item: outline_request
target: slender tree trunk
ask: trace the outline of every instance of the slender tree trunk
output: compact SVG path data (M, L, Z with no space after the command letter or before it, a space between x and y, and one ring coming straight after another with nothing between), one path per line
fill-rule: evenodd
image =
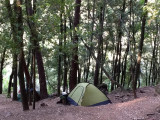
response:
M112 76L108 73L100 62L100 60L99 62L95 55L95 53L93 53L93 52L89 46L83 41L82 41L86 47L91 53L92 57L98 62L100 63L100 66L104 73L111 82L112 83L116 84L117 86L121 88L122 91L124 89L123 86L121 86L118 82L113 79L113 76ZM94 71L93 73L94 69L93 69L92 73L94 74ZM82 38L82 40L83 40L83 39Z
M101 6L100 7L100 13L99 17L100 15L99 20L99 26L100 30L99 33L98 37L99 35L98 46L98 53L97 58L98 62L97 60L96 62L96 66L94 80L94 84L96 87L99 83L99 75L100 67L100 63L98 61L103 61L102 60L102 54L103 48L102 50L103 46L102 48L103 44L102 45L103 41L103 31L104 17L104 9L105 5L104 1L101 2L103 2Z
M80 83L81 81L81 70L82 72L81 67L80 65L78 68L78 81L76 82Z
M112 61L113 66L112 73L114 81L115 79L115 54L113 54L113 63ZM111 90L112 92L115 88L115 85L112 81L111 83ZM114 42L113 45L114 47Z
M123 34L122 29L122 22L124 18L123 16L125 16L123 14L125 13L126 5L126 0L123 0L123 7L121 11L121 16L118 23L117 33L118 35L117 34L117 39L116 54L114 66L114 78L119 84L120 79L121 67L121 59L122 45L122 40L121 42L122 36L122 32Z
M33 64L32 62L33 66L33 109L35 109L35 90L36 92L35 88L36 84L35 79L36 75L35 68L35 50L33 50L33 62L32 60Z
M158 64L156 63L158 63L157 59L158 53L158 40L157 42L158 36L158 29L157 18L156 20L156 34L154 35L156 35L154 39L153 37L154 42L153 40L154 44L152 45L154 45L153 48L152 56L153 66L152 71L153 69L152 74L152 83L154 86L157 82L156 81L158 74L157 75L158 71L158 66L157 68Z
M29 46L29 52L27 57L27 61L26 64L27 68L29 68L31 60L31 52L32 50Z
M151 61L150 64L150 70L148 78L148 85L151 85L151 77L152 73L151 75L152 71L152 65L153 67L152 62L154 61Z
M9 81L8 88L8 93L7 97L10 98L11 98L11 89L12 85L13 73L13 67L12 70Z
M13 75L14 73L13 77L14 75L13 82L13 100L17 100L17 54L14 54L13 59Z
M62 66L61 67L62 57L61 53L62 51L62 47L63 33L63 17L64 9L63 2L65 1L61 0L62 4L60 10L61 8L60 19L61 19L60 22L60 30L59 45L59 49L58 64L58 83L57 88L58 92L57 90L58 94L58 96L60 96L60 92L61 82Z
M40 90L40 95L41 99L44 99L48 97L46 82L44 67L43 62L42 56L40 48L38 41L40 41L38 35L38 31L37 33L36 27L34 21L33 22L30 18L35 14L36 10L35 8L36 8L35 2L36 2L35 0L33 1L33 5L32 6L31 1L32 0L26 0L26 7L27 17L28 17L27 19L28 25L30 29L32 37L32 43L34 47L36 56L37 63L39 76ZM33 6L33 8L31 7Z
M48 97L47 89L45 75L44 67L42 57L39 46L35 51L37 52L35 52L36 56L36 60L38 68L39 77L40 87L40 95L41 99L44 99Z
M147 87L148 85L148 59L147 61L145 69L146 67L146 75L145 82Z
M23 54L23 49L21 49L19 61L19 82L20 86L21 96L22 102L23 110L29 110L28 101L27 95L25 87L24 78L24 67L23 63L24 65Z
M156 73L156 43L157 45L156 41L156 37L154 40L154 45L153 43L154 47L153 45L152 59L153 63L152 61L153 64L152 69L153 70L152 73L152 85L155 85Z
M26 64L25 58L23 58L24 61L23 62L24 67L23 65L24 68L24 71L26 79L27 85L27 90L28 90L30 83L31 80L29 79L31 79L30 76L27 65ZM23 55L23 57L24 57L24 56Z
M5 58L6 48L6 46L3 51L2 57L1 57L0 70L0 94L2 94L3 89L2 85L3 87L3 72L2 74L3 70L4 62Z
M128 84L128 88L130 85L130 83L132 83L131 87L133 85L135 69L136 65L135 55L136 53L136 46L135 42L136 44L135 36L136 32L135 25L135 16L133 12L132 16L133 20L132 21L132 39L131 43L132 43L130 47L132 48L130 49L134 49L133 50L130 61L131 64L130 69L130 78ZM131 5L131 10L134 11L133 6L134 6L134 2L135 1L131 0L131 4L130 7Z
M29 95L28 93L29 99L28 97L29 101L28 99L29 103L29 105L33 105L32 104L33 97L35 97L32 91L30 90L33 89L34 91L34 84L33 86L34 82L33 84L34 80L34 77L33 79L34 75L34 67L33 62L34 64L34 56L35 58L34 54L35 56L35 52L32 48L32 52L30 53L32 53L31 58L31 66L30 70L31 68L30 72L30 76L29 89Z
M160 30L160 25L158 23L158 17L156 20L156 38L155 38L157 42L156 51L156 58L157 66L156 64L157 69L156 76L157 74L156 78L157 78L156 82L156 86L160 81L160 46L159 48L160 40L160 36L159 38Z
M16 15L17 14L13 15L16 10L16 6L15 8L16 4L16 1L14 1L14 12L11 7L10 2L9 0L5 0L6 7L8 12L8 16L10 20L11 27L13 35L13 39L15 47L16 49L17 47L17 31L18 31L16 26L17 22L16 19ZM13 93L13 100L17 100L17 53L14 49L13 51L13 70L14 78Z
M145 31L145 27L146 21L147 13L146 10L142 19L141 35L141 37L139 45L137 61L136 66L135 74L133 84L133 89L134 97L136 98L137 97L136 92L137 80L139 79L140 71L140 66L142 54L144 39ZM144 6L145 5L146 7L147 1L148 0L145 0Z
M127 61L128 54L130 47L130 42L131 38L130 40L131 36L131 29L132 15L132 0L130 0L129 5L130 3L130 15L129 26L129 30L128 37L127 46L124 57L124 60L122 64L122 75L121 80L121 84L124 88L125 83L126 79L125 81L126 77L127 65L128 62Z
M28 68L29 66L26 65L26 62L24 56L22 56L24 61L23 62L23 67L25 75L26 81L27 85L26 83L27 86L26 86L28 101L29 101L29 105L31 105L31 96L32 92L31 94L31 89L33 86L32 82L32 78L29 73ZM32 71L32 66L31 69Z
M69 83L70 87L70 91L76 86L77 82L77 78L78 64L78 39L77 30L76 30L78 27L80 20L80 12L81 0L76 0L75 3L75 9L74 24L74 35L73 44L75 45L73 49L73 52L71 64L70 79Z
M93 32L94 30L95 16L95 8L96 0L93 0L93 4L92 13L92 19L91 30L91 34L90 41L92 44L93 38L93 34L94 36ZM85 81L86 83L88 81L88 77L90 72L91 58L91 54L89 51L88 60L86 72L86 76ZM89 17L90 13L89 8L89 0L88 1L88 24L89 22ZM93 48L93 45L91 44L91 48Z
M123 63L123 66L122 66L123 68L122 68L122 77L121 77L121 84L124 87L125 84L125 79L126 79L126 69L127 69L127 56L128 56L128 52L129 52L129 43L127 43L126 53L125 53L124 63ZM129 40L128 40L129 41ZM123 66L124 66L124 67Z
M66 91L67 85L67 70L68 72L67 67L67 55L65 51L64 54L64 79L63 88L63 92ZM66 25L66 14L64 17L64 48L66 48L66 36L67 32Z
M24 32L23 24L23 20L22 9L21 4L22 6L22 0L17 0L16 8L17 18L18 26L17 24L18 28L18 33L17 31L18 38L17 38L19 45L19 49L20 53L19 58L19 70L18 77L19 75L19 80L21 95L23 110L29 110L27 95L25 87L24 76L24 61L23 46L23 30Z

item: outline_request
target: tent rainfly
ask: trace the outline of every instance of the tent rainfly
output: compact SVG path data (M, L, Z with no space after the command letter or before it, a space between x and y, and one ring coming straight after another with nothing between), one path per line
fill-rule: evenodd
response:
M109 103L111 103L111 101L96 87L92 84L88 83L79 83L71 92L68 96L68 98L67 98L69 103L76 106L92 106L105 105Z

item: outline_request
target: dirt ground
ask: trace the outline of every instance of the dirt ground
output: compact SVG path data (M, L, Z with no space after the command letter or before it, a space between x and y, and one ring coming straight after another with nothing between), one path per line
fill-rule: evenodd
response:
M158 95L155 91L154 87L145 87L137 90L138 99L133 99L133 96L132 91L126 91L120 92L120 90L113 91L113 92L108 95L108 96L112 102L112 104L105 105L94 107L88 107L76 106L68 105L56 104L56 102L60 99L58 98L50 98L40 101L36 103L36 108L37 109L33 110L31 105L29 111L23 111L21 102L13 101L12 100L7 98L3 95L0 95L0 120L160 120L160 95Z

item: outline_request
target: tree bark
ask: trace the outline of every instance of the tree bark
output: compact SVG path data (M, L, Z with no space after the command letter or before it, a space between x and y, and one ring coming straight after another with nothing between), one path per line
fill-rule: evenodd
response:
M128 54L130 47L131 33L131 29L132 15L132 0L130 0L129 5L130 3L130 11L129 15L130 13L129 27L129 31L128 35L127 46L124 57L124 61L122 63L122 75L121 80L121 84L124 88L125 83L126 79L125 81L126 77L127 65L128 61L127 63L128 59L127 61Z
M93 32L94 31L94 24L95 24L95 4L96 4L96 0L93 0L93 8L92 8L92 24L91 24L91 36L90 36L90 41L92 43L93 40L93 35L94 35ZM88 55L88 64L87 64L87 69L86 69L86 78L85 78L85 82L87 82L88 81L88 76L89 76L90 70L89 69L90 69L90 65L91 65L91 53L89 52L89 55ZM89 19L89 8L88 8L88 19ZM92 49L93 45L91 44L91 49ZM89 4L89 0L88 0L88 4ZM89 5L88 6L89 6Z
M81 0L76 0L75 3L75 9L74 24L74 36L73 41L74 47L72 51L73 51L72 59L71 64L70 79L69 83L70 87L70 91L76 86L77 82L77 78L78 64L78 39L77 30L75 30L79 28L78 27L80 20L80 12Z
M10 98L11 98L11 89L12 85L13 73L13 67L12 70L9 81L8 88L8 92L7 97Z
M22 102L23 110L26 111L24 110L29 110L27 95L25 87L24 76L24 60L23 45L23 34L24 30L23 25L23 20L22 9L21 4L22 6L22 0L17 0L16 8L17 12L16 10L17 15L18 31L17 36L18 34L18 42L20 47L19 49L20 53L19 58L19 70L18 74L19 78L20 89Z
M6 47L5 47L2 54L0 66L0 94L2 94L3 88L3 72L2 74L3 70L4 62L5 59Z
M136 92L137 80L139 79L140 71L140 66L142 54L144 40L145 30L146 19L147 15L147 11L145 11L145 12L142 19L141 35L141 37L139 45L137 61L136 66L135 74L133 84L133 89L134 97L137 98ZM146 6L147 2L147 0L145 0L144 6Z
M77 30L75 30L79 28L78 27L80 20L80 12L81 0L76 0L75 3L75 9L74 24L74 36L73 41L74 47L72 51L73 51L72 55L71 68L70 75L70 79L69 83L70 91L74 89L73 88L76 86L77 82L77 78L78 66L78 39Z
M35 51L33 49L33 59L32 63L33 67L33 109L35 109L35 84L36 86L35 82L36 84L35 80L36 76L35 67Z
M17 23L16 19L16 15L18 14L13 15L16 10L16 6L15 8L16 4L16 1L14 1L14 12L11 7L10 2L9 0L5 0L5 4L8 12L8 16L10 20L11 28L13 36L13 39L15 47L15 48L19 49L17 47L17 33L18 29L16 25L16 21ZM17 53L14 49L13 51L13 70L14 78L13 93L13 100L17 100Z
M65 51L64 54L64 79L63 88L63 92L66 91L67 87L67 70L68 72L67 65L67 55ZM64 16L64 48L66 48L66 36L67 32L66 23L66 13Z
M99 60L102 64L102 62L101 62L103 58L102 59L103 54L102 56L103 52L102 53L103 49L103 29L104 19L105 1L103 0L100 6L99 20L99 24L98 39L98 50L97 55L98 53L97 58L96 64L95 73L94 80L94 84L96 87L99 83L99 77L100 67L100 63L98 62Z
M20 56L19 61L19 79L20 89L22 102L23 110L29 110L28 101L27 95L25 87L24 78L24 67L23 63L24 65L23 55L24 57L23 53L23 49L21 48Z
M118 20L117 34L118 34L117 37L117 45L115 49L116 49L116 55L114 65L114 80L116 80L119 84L120 79L121 67L121 59L122 45L122 40L121 42L123 32L122 31L122 22L124 18L123 16L125 16L123 14L125 13L126 5L126 0L123 0L123 7L121 11L121 15L119 21Z
M14 54L13 59L13 72L14 76L13 81L13 100L17 100L17 54Z
M48 97L47 89L45 75L44 67L42 57L39 46L35 51L37 52L35 52L36 56L36 60L38 68L39 77L40 87L40 95L41 99L44 99Z
M35 14L36 10L35 11L36 6L35 4L35 0L34 0L33 5L33 9L32 7L31 0L26 0L26 7L27 17L28 17L27 19L28 25L30 29L32 37L32 38L31 42L34 47L36 56L37 63L39 76L40 90L40 95L41 99L44 99L48 97L46 82L45 73L43 62L42 56L40 48L38 41L40 41L38 35L38 33L36 29L35 22L30 19Z
M60 10L61 8L60 13L60 31L59 44L59 48L58 63L58 83L57 88L58 96L60 96L61 90L60 92L61 82L62 68L61 61L62 63L62 54L61 56L62 51L62 47L63 33L64 32L63 27L63 19L64 9L63 2L65 1L61 0L62 4L61 2L61 6Z

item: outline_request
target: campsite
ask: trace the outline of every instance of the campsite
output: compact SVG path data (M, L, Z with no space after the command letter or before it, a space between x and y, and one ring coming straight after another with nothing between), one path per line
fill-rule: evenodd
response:
M112 102L112 104L110 104L99 106L90 107L78 106L69 105L57 104L55 103L60 99L58 98L50 98L40 101L36 103L36 108L34 111L30 105L30 111L22 111L21 103L20 102L12 101L13 100L7 98L3 95L0 95L0 120L159 120L160 116L160 97L155 91L155 87L145 87L137 90L138 99L133 99L133 94L129 91L121 92L118 90L108 95Z
M0 91L0 120L160 120L160 0L0 0Z

